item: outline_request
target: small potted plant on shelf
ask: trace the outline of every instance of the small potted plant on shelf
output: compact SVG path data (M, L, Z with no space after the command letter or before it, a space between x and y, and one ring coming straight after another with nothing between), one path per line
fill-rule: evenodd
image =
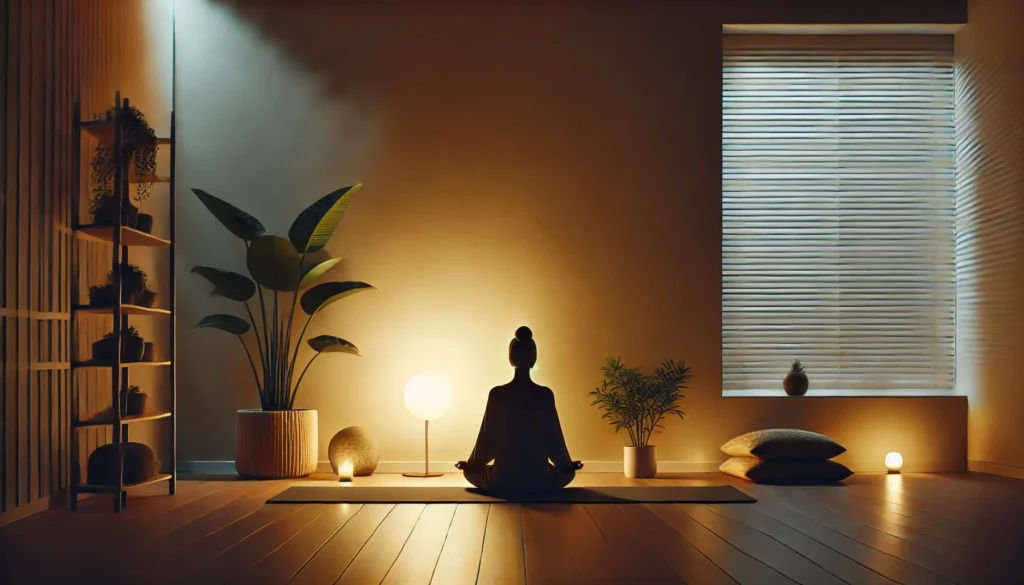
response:
M112 307L116 301L116 291L112 283L108 283L103 285L89 286L89 305L95 307Z
M214 285L214 294L241 303L250 319L228 314L216 314L205 317L195 326L218 329L237 336L250 362L261 406L260 410L240 410L237 414L236 469L243 477L264 478L281 478L305 476L315 471L318 459L317 411L294 409L296 396L306 371L319 356L329 353L359 355L355 345L337 336L321 335L305 341L314 353L300 372L298 360L301 343L313 318L330 305L352 294L373 288L365 282L329 282L315 284L339 259L306 264L327 245L360 184L329 193L300 213L293 223L286 238L265 234L265 227L257 219L234 206L199 189L192 189L201 202L233 235L244 241L249 276L199 265L191 270L209 280ZM257 313L255 317L249 303L255 296ZM253 341L246 343L246 335L251 329ZM296 323L296 309L300 310L300 323Z
M122 328L121 337L121 362L138 362L142 360L144 352L144 340L134 326ZM92 351L93 361L101 363L112 363L116 361L116 335L111 332L92 344Z
M682 362L667 359L650 375L643 374L642 367L627 367L617 358L609 358L602 368L605 378L597 388L588 394L594 398L592 404L603 410L602 418L607 419L617 432L622 429L627 429L631 445L624 448L624 473L627 478L651 478L657 474L656 446L650 444L651 437L666 415L676 415L682 420L684 415L678 405L683 396L681 392L691 375L688 367Z
M122 280L122 303L137 305L149 308L154 307L160 295L149 288L148 276L146 272L136 265L129 264ZM107 278L107 284L89 287L89 301L91 306L100 307L109 307L115 305L116 293L114 286L114 272L109 272Z
M806 374L805 369L800 360L796 358L793 362L790 370L784 380L784 389L787 395L792 396L801 396L805 395L809 387L809 380Z
M132 105L122 111L122 149L125 156L125 172L130 170L136 185L136 195L132 198L140 204L150 197L152 189L152 178L156 171L158 144L156 134L141 111ZM92 191L90 210L96 225L118 226L117 201L114 195L114 180L117 164L112 145L100 141L97 145L91 168L90 180ZM153 225L153 217L148 214L139 214L139 208L132 204L126 193L122 202L122 214L120 224L150 233ZM104 115L96 115L95 119L101 119ZM108 120L112 113L106 113Z
M138 266L133 264L128 264L122 276L122 302L137 305L144 306L145 293L149 288L148 277L147 273ZM114 278L114 273L108 273L108 281L113 282Z
M121 400L122 416L130 416L143 414L148 396L142 392L139 386L135 385L131 385L126 392L121 392Z

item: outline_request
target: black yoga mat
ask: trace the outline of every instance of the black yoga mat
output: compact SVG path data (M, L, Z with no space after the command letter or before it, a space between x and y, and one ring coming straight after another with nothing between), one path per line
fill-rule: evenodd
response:
M469 503L491 504L512 503L586 503L590 504L611 503L751 503L757 500L731 486L699 486L569 487L543 496L507 499L488 495L472 488L454 487L356 487L351 485L340 484L329 486L294 486L269 499L267 503Z

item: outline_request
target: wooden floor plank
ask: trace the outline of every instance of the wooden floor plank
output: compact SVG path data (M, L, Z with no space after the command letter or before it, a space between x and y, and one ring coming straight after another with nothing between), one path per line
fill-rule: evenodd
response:
M566 585L587 583L583 573L574 560L569 544L558 529L557 509L569 505L562 504L546 506L529 505L522 507L522 526L527 582L532 585Z
M229 582L235 585L276 585L288 582L316 552L352 518L362 505L358 504L328 504L326 511L280 547L256 563L241 571Z
M300 512L307 506L299 504L287 504L285 505L263 506L216 531L200 539L179 552L171 562L176 567L175 574L166 580L163 575L151 577L150 581L154 583L166 583L175 582L175 578L184 578L203 573L216 557L274 522Z
M457 506L453 504L432 504L425 508L399 555L388 571L383 581L383 585L428 585L431 581L454 516Z
M342 574L356 555L379 527L382 522L396 507L391 504L366 504L322 547L311 557L288 584L293 585L310 585L334 583Z
M611 539L600 529L591 514L581 504L558 507L553 514L558 520L558 528L572 553L572 556L588 583L606 583L610 585L621 583L652 583L683 584L682 580L657 556L645 557L636 550L620 540ZM617 513L612 506L601 504L591 508L605 508Z
M674 507L684 512L691 518L739 550L769 566L794 581L806 585L843 585L843 581L820 566L810 561L774 539L741 522L717 515L701 506L692 504L682 504Z
M865 545L850 537L801 515L787 507L759 501L757 509L766 515L808 536L866 567L904 585L950 585L951 581L905 560Z
M613 559L627 563L624 567L626 582L663 583L667 584L676 583L685 585L685 581L662 558L656 551L645 542L616 506L603 504L581 506L582 510L591 520L607 544L607 552Z
M361 582L523 585L537 583L674 583L726 585L741 583L865 583L869 585L994 585L1024 583L1024 568L1019 551L1024 538L1024 482L975 473L882 475L861 473L833 488L756 485L719 474L663 474L651 480L629 480L618 474L582 473L573 485L733 485L759 499L747 505L554 505L525 507L516 504L423 506L385 520L397 508L390 505L265 505L265 498L292 485L337 484L325 475L302 480L244 481L179 481L177 497L166 497L166 487L133 491L126 511L115 515L106 495L81 501L80 512L52 511L0 528L0 583L96 582L117 583L224 582L251 584ZM374 486L467 485L463 477L454 473L422 482L386 473L356 480L356 485ZM110 543L117 543L118 562L111 562Z
M476 582L479 569L490 504L460 504L457 508L442 547L431 581L432 585L472 585Z
M845 582L869 585L895 585L896 582L864 566L808 536L774 519L764 515L753 506L740 506L718 505L720 506L705 506L708 511L745 524L780 542L794 551L827 570Z
M327 510L328 505L307 505L299 508L295 513L284 516L265 525L214 557L209 562L193 566L191 571L186 570L182 571L176 582L181 584L198 583L223 583L231 579L232 575L257 563L283 545L292 537L311 523Z
M525 548L522 521L522 506L515 504L490 505L486 523L486 527L480 560L480 566L477 584L498 583L513 585L526 585Z
M636 534L646 546L657 552L684 580L689 585L736 585L736 581L725 571L648 508L643 506L629 505L617 505L617 509L635 530Z
M658 516L731 576L735 580L742 585L793 585L794 581L786 577L776 569L744 553L694 520L675 504L657 504L648 506Z
M361 585L381 582L400 554L426 507L422 504L397 504L394 509L382 523L358 553L336 582L339 585Z
M937 575L944 575L950 580L956 583L972 583L978 580L968 576L968 571L959 563L954 560L936 553L916 543L883 532L864 524L860 518L851 518L828 508L812 500L808 500L806 494L800 497L789 499L785 505L816 522L841 532L845 535L872 548L919 566Z

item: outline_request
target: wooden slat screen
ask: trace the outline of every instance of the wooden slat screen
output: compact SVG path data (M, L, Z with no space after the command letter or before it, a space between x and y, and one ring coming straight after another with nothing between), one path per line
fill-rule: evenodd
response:
M815 390L844 392L945 393L953 391L955 275L954 252L955 191L953 37L798 37L730 36L725 38L723 107L723 390L725 394L777 389L794 358L803 360Z
M69 478L70 388L70 308L79 291L71 291L70 261L74 243L71 233L74 198L87 195L75 189L75 173L88 178L89 156L96 142L84 141L82 161L74 157L73 120L76 103L84 116L109 109L115 91L126 83L126 60L142 53L142 2L138 0L5 0L0 8L0 78L5 86L0 101L0 239L3 258L0 274L0 421L0 526L61 502ZM80 408L87 414L109 406L109 374L86 373L80 381ZM78 246L83 269L104 276L109 268L109 249L95 243ZM96 446L110 441L108 429L80 430L83 461ZM84 324L80 345L94 340L110 327L100 319Z

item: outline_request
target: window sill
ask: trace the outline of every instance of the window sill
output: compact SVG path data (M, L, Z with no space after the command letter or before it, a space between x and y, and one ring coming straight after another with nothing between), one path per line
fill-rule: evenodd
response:
M874 390L822 390L816 391L811 388L806 395L795 397L787 396L782 389L768 390L728 391L722 391L722 398L822 398L834 397L857 398L921 398L954 397L959 396L953 391L942 392L930 390L913 391L909 390L896 391Z

